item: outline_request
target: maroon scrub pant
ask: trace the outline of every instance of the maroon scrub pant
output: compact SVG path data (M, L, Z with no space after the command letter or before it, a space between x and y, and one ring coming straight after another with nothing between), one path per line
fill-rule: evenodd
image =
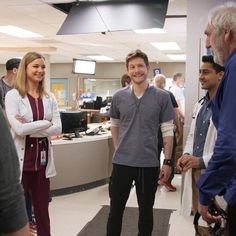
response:
M45 178L45 167L44 169L37 171L23 171L22 179L22 183L25 193L29 193L31 197L33 205L35 218L36 219L37 229L37 235L40 236L51 236L50 231L50 222L48 209L49 205L49 199L50 183L49 178Z

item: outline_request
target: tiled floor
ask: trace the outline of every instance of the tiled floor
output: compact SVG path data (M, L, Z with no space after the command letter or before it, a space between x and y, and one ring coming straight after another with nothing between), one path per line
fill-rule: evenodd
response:
M79 231L93 218L100 209L102 205L109 205L109 201L107 185L105 185L100 187L89 190L82 192L58 197L54 197L50 205L51 228L52 236L76 236ZM180 204L181 179L181 175L176 175L172 183L177 187L177 192L167 192L163 187L159 187L156 194L156 199L154 207L157 208L173 209L177 210L173 212L170 219L170 227L169 236L194 236L194 230L192 224L192 217L185 218L179 215L178 211ZM127 203L127 206L137 206L135 191L136 190L132 190L130 197Z

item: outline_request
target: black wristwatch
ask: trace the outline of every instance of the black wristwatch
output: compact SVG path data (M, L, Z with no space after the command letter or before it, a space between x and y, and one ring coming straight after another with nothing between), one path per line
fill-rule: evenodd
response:
M173 161L170 159L164 159L163 161L163 165L173 166L171 165L173 165Z

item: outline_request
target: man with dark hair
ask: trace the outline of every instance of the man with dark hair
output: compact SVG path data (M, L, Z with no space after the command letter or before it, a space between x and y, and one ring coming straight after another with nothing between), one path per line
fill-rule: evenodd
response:
M206 169L209 160L213 152L216 136L216 130L212 122L211 117L212 117L211 102L212 98L215 96L217 89L224 74L224 68L213 61L213 56L202 56L202 62L199 73L199 80L201 84L201 88L207 91L206 95L195 104L192 115L192 120L190 129L182 156L178 159L177 166L184 174L183 189L182 201L181 208L181 213L189 217L191 212L196 213L198 205L198 193L196 187L196 183L202 171Z
M202 58L202 62L204 63L208 63L212 65L212 67L215 71L217 73L224 71L224 67L214 62L214 57L210 55L206 56L203 56ZM201 74L201 69L200 72Z
M124 74L121 79L121 83L122 87L126 87L130 85L131 81L131 79L129 75L128 74Z
M121 233L123 212L132 186L133 181L135 182L137 199L138 199L139 211L138 236L151 236L153 225L153 208L159 175L166 181L169 177L171 169L171 159L173 136L173 127L174 111L168 94L149 85L147 78L149 67L148 56L139 49L128 54L126 58L126 65L128 73L132 81L132 85L121 89L114 94L110 110L112 139L115 147L113 159L113 170L109 185L110 205L110 211L107 226L107 236L119 236ZM159 168L160 164L157 155L158 132L160 123L163 135L165 153L165 157L161 171Z
M235 120L236 112L236 99L235 99L236 83L236 4L232 2L228 2L223 5L219 6L209 13L207 28L205 29L206 39L206 47L211 48L214 56L214 60L219 64L225 66L225 73L221 83L218 89L215 97L212 101L212 119L217 131L217 136L213 154L209 162L206 172L202 174L198 182L199 194L199 210L204 220L210 223L212 222L219 221L222 217L213 215L208 211L208 207L212 204L212 199L217 195L224 195L224 198L228 204L228 219L229 235L232 236L236 235L236 150L236 124Z
M5 234L12 236L29 236L28 223L27 225L28 220L27 218L24 197L23 191L22 187L20 183L20 175L19 164L17 155L15 147L1 108L0 109L0 129L2 134L0 140L0 148L1 152L0 159L0 235Z
M7 92L13 88L17 71L19 65L21 60L18 58L11 58L13 59L9 59L6 63L6 68L7 74L0 79L0 105L4 110L5 108L5 97Z

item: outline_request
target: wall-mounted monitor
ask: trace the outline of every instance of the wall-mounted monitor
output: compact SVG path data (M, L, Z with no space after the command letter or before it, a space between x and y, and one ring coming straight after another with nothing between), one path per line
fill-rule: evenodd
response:
M82 74L91 75L95 75L96 61L92 60L77 59L73 59L73 67L72 72L76 74Z

